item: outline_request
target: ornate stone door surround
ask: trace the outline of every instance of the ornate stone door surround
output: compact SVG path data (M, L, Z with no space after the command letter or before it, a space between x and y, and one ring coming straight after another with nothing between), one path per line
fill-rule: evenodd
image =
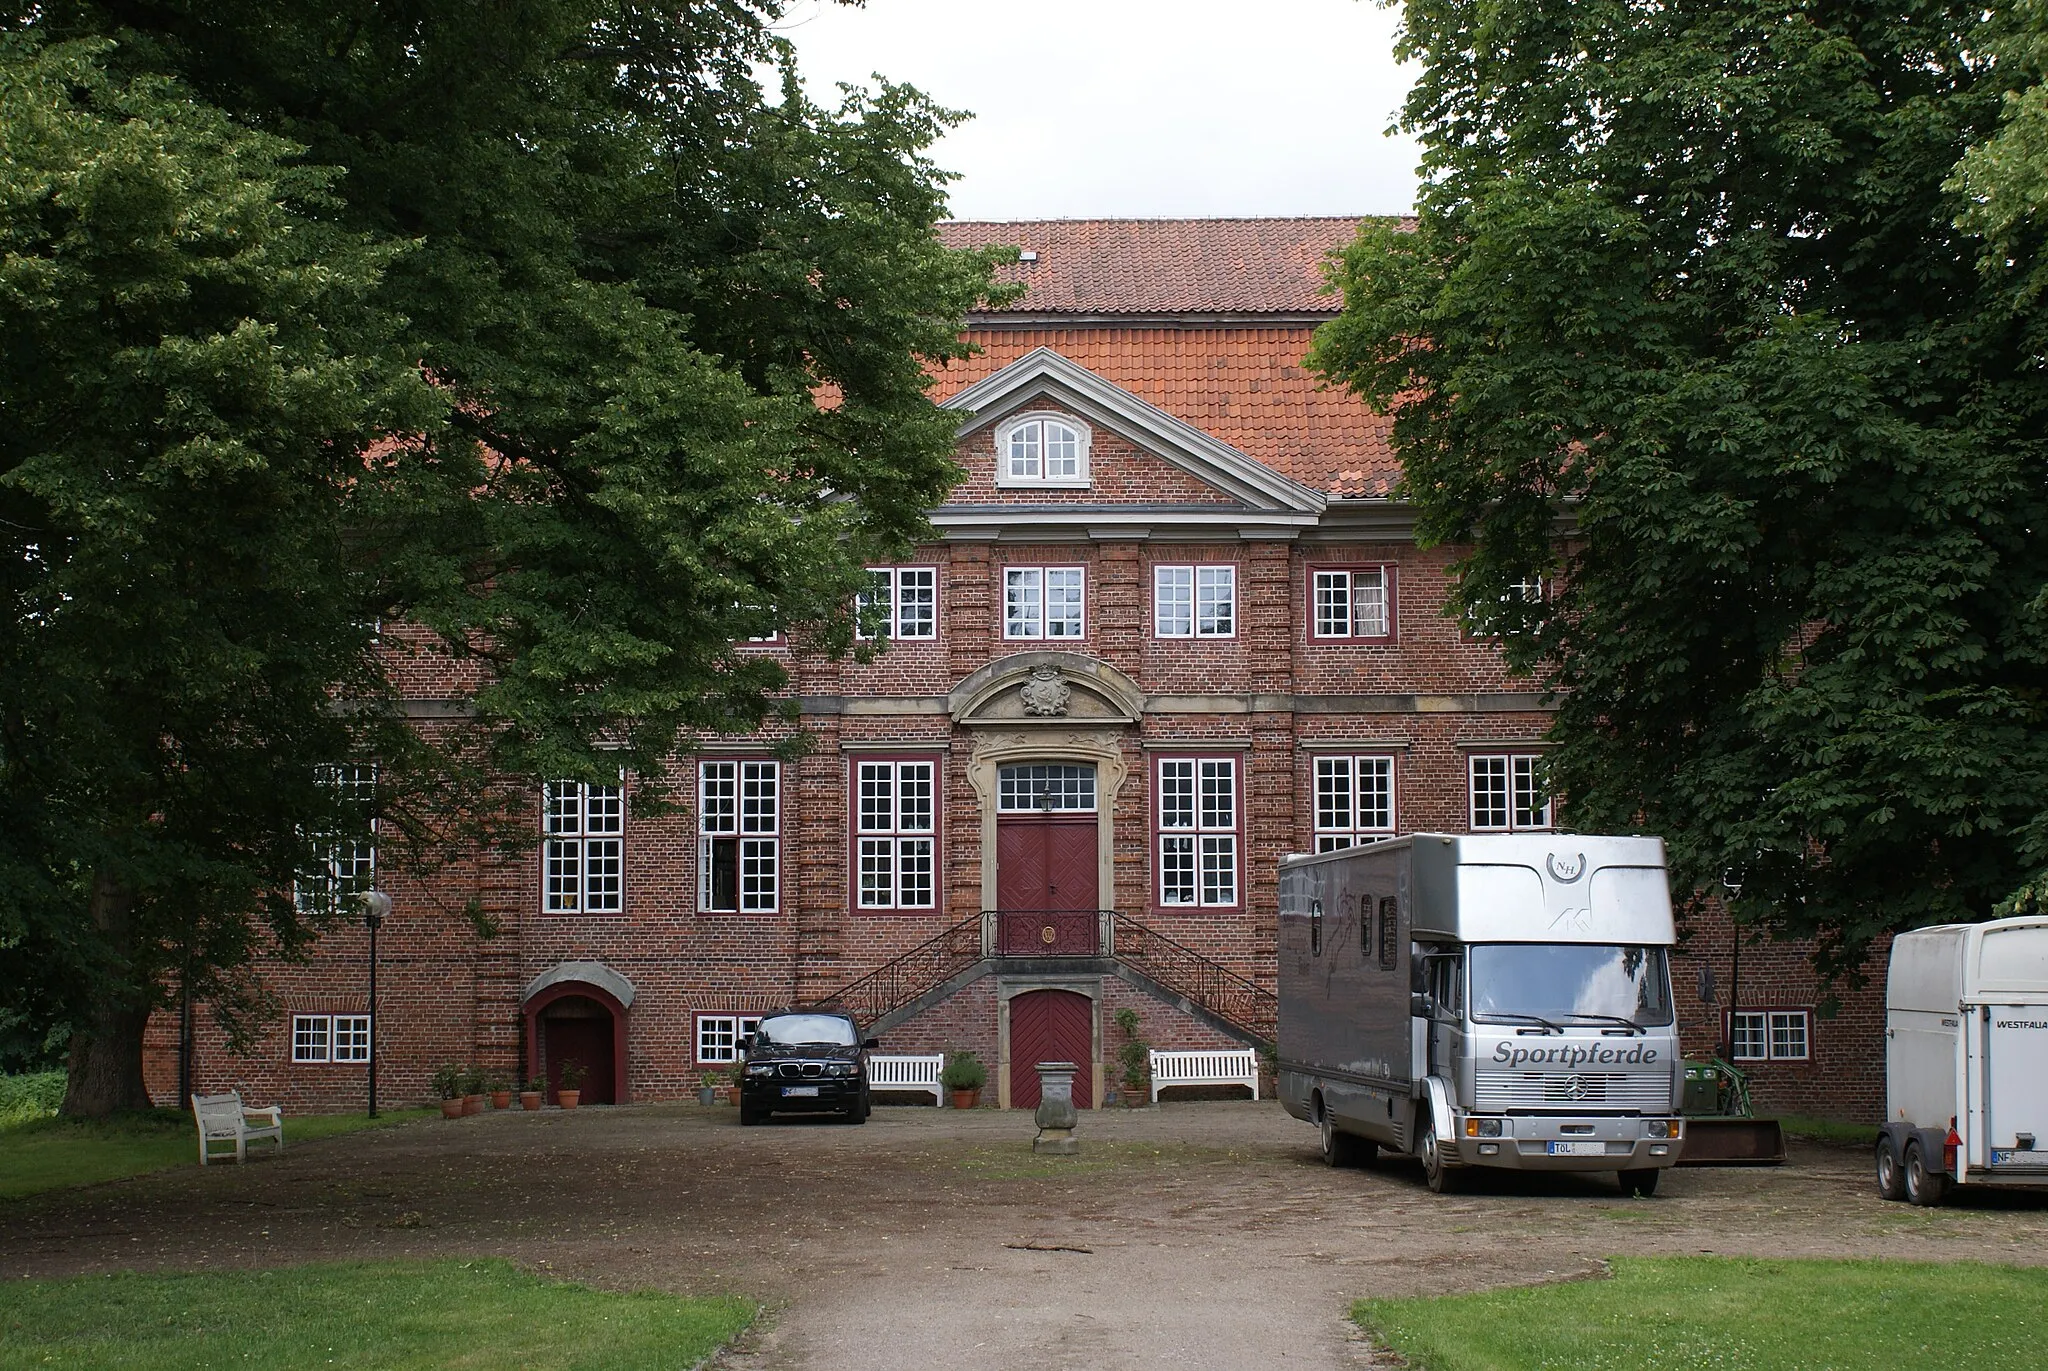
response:
M1006 977L996 977L998 1004L998 1108L1013 1108L1010 1096L1010 1075L1012 1064L1010 1025L1011 1002L1016 996L1040 990L1065 990L1085 997L1091 1004L1091 1061L1093 1065L1089 1108L1101 1109L1107 1069L1104 1059L1103 1034L1102 981L1099 977Z
M1098 899L1101 909L1116 908L1113 849L1117 800L1128 771L1121 743L1126 732L1140 722L1145 695L1130 677L1096 658L1077 653L1043 650L1010 654L990 662L963 679L947 697L953 723L974 733L966 773L981 810L981 909L997 908L997 769L1005 763L1035 761L1089 763L1097 772Z

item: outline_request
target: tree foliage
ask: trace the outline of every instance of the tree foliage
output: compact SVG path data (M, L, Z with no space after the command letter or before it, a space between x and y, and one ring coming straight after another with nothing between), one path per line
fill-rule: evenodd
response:
M1747 873L1737 917L1819 940L1823 969L1855 968L1870 939L1887 929L1984 916L2047 859L2048 732L2043 717L2047 655L2048 331L2004 271L1979 271L1980 228L1956 226L1970 203L1948 183L1963 152L1993 136L2020 71L1987 55L1994 22L1975 7L1919 0L1897 5L1410 0L1403 44L1423 66L1403 118L1427 149L1417 225L1368 227L1335 271L1346 308L1319 336L1315 364L1388 410L1425 537L1465 544L1457 611L1500 635L1510 661L1558 691L1550 774L1577 828L1664 833L1681 883L1706 889L1730 866ZM2013 271L2039 259L2043 225L2007 220ZM1556 577L1548 599L1522 598L1512 587L1537 573Z
M491 5L253 0L56 2L0 16L0 350L0 530L13 602L0 704L3 1006L18 1019L76 1021L75 1105L136 1104L140 1018L181 980L230 1008L262 1008L245 972L258 952L299 949L344 908L293 899L328 846L377 834L381 859L427 864L504 815L489 778L636 774L650 803L677 748L696 733L750 728L776 707L782 669L734 644L782 628L827 651L846 650L863 565L901 553L952 480L952 422L925 397L925 366L959 354L963 311L989 289L990 258L936 245L945 179L922 153L952 116L889 84L825 111L804 100L772 24L780 0L644 6L619 0L513 0ZM423 639L474 671L475 717L418 731L402 719ZM375 763L375 797L321 781L332 763ZM113 1077L80 1095L98 1050L114 1051Z

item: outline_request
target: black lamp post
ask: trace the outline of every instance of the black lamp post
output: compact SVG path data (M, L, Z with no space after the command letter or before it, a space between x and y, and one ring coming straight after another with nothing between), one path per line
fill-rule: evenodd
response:
M377 971L378 967L377 936L382 923L393 907L391 897L383 891L372 889L363 895L363 922L369 936L369 971L368 994L369 1035L368 1078L368 1118L378 1117L377 1090L377 1043L379 1026L377 995Z

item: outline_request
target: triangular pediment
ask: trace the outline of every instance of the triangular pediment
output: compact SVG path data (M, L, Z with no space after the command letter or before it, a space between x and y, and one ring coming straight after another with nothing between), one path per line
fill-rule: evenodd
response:
M1327 496L1282 474L1047 347L1040 347L941 403L963 415L959 433L963 437L1010 414L1048 401L1124 438L1138 450L1181 471L1221 497L1237 502L1248 514L1319 515L1327 505Z

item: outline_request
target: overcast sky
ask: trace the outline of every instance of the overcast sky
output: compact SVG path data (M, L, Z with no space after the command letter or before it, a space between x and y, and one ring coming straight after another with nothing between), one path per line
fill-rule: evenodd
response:
M952 215L972 219L1370 214L1405 212L1412 207L1417 149L1403 136L1386 137L1410 80L1391 57L1397 13L1363 0L873 0L858 10L816 0L793 0L783 29L794 41L812 98L831 104L834 82L868 82L873 72L916 86L940 103L976 115L937 145L937 163L962 175L952 188Z

